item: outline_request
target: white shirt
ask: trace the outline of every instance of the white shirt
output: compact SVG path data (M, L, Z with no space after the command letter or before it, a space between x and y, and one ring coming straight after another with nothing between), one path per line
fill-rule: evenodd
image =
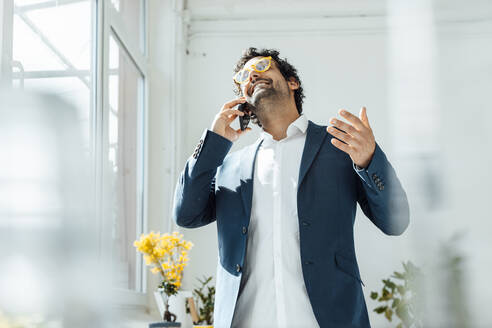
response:
M299 327L319 327L313 312L304 283L301 266L297 204L297 190L301 159L305 143L308 119L302 114L298 119L290 124L287 130L287 137L278 141L274 140L270 134L263 131L260 137L264 139L257 153L255 165L251 216L248 231L247 249L240 289L232 324L233 328L266 327L272 328Z

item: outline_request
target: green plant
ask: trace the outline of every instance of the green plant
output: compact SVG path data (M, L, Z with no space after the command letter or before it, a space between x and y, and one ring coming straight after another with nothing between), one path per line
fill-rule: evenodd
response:
M206 286L212 279L212 277L204 277L204 280L196 279L200 282L201 286L193 290L193 296L195 304L198 308L198 312L199 320L193 323L196 325L204 324L209 325L213 325L213 316L215 296L215 286ZM188 303L186 305L186 312L190 314L190 309Z
M370 296L372 299L382 303L373 310L379 314L383 314L391 323L394 313L401 321L397 324L396 328L412 327L413 328L423 327L422 320L422 289L423 276L421 270L410 261L406 263L402 262L404 270L404 272L399 272L395 271L393 275L389 278L382 280L384 286L382 287L381 294L373 291ZM394 282L390 278L392 278L402 281L401 285Z

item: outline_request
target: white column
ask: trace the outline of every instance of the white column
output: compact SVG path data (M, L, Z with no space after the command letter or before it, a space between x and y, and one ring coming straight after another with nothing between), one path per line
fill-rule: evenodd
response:
M390 134L395 156L394 161L398 169L398 174L409 197L411 219L409 247L414 254L411 261L429 273L425 295L427 303L425 308L427 319L425 326L442 326L442 321L445 316L443 312L441 295L434 286L439 286L436 276L427 265L436 262L436 250L443 234L440 226L442 213L444 206L442 198L442 176L438 174L441 152L439 141L440 129L440 113L436 81L437 77L436 70L437 42L433 8L433 1L423 0L408 1L404 0L388 0L388 54L389 64L388 99Z

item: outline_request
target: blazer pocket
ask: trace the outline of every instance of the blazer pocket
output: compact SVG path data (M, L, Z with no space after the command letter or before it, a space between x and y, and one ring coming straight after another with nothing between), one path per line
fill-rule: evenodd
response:
M336 265L340 270L358 280L364 287L365 285L361 279L357 265L355 262L338 253L335 253L335 259Z

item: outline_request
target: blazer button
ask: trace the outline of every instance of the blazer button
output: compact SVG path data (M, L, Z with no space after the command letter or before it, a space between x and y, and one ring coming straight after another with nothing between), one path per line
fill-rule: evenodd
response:
M245 234L247 233L247 229L244 225L242 228L242 233Z
M310 224L308 222L304 221L302 221L302 225L305 226L309 226Z
M238 263L236 266L236 271L239 273L241 271L241 267Z
M304 262L306 265L310 265L314 263L311 261L306 261Z

